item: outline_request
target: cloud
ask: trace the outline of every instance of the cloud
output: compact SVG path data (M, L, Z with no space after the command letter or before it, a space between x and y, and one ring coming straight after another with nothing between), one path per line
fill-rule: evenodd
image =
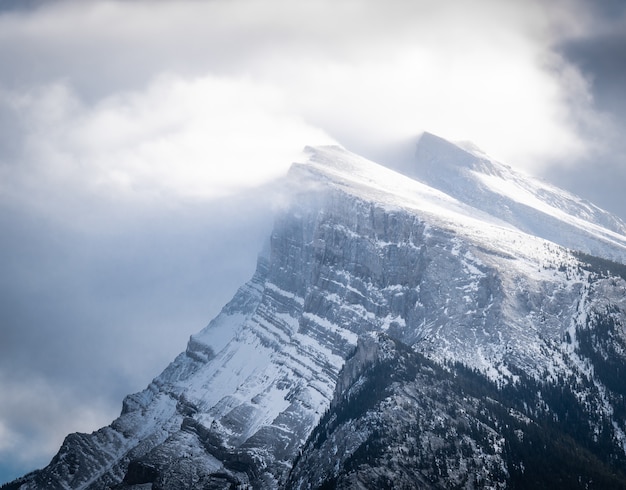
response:
M603 2L568 1L570 14L575 14L575 28L560 33L553 43L553 50L586 86L587 100L581 103L581 99L567 102L577 121L577 133L586 150L581 154L563 155L552 160L543 173L547 178L562 185L625 218L626 200L619 184L626 178L624 162L626 146L622 136L626 130L626 98L623 92L626 75L624 54L626 50L626 39L624 35L626 24L626 6L623 2L610 0ZM579 110L585 104L587 109Z
M3 402L0 406L0 459L5 460L12 459L22 464L45 459L58 450L60 443L70 431L91 431L94 427L108 423L110 409L107 405L108 401L95 397L83 401L77 400L66 386L60 393L59 386L50 386L47 380L30 377L26 380L8 379L3 375L0 381L3 391ZM74 401L70 404L60 402L65 399ZM7 418L11 423L10 427L6 425ZM30 443L34 438L39 444Z
M188 80L173 76L161 76L141 92L123 92L106 98L88 107L64 84L45 86L28 93L4 93L4 107L16 114L23 130L19 164L8 163L4 173L15 172L14 180L6 179L1 191L6 194L15 188L16 179L27 184L36 178L48 187L57 186L87 189L95 193L139 194L173 198L215 198L265 183L282 175L308 142L326 143L334 141L321 131L309 126L296 116L285 113L280 97L271 90L242 80L223 79L210 76Z
M623 88L626 81L626 6L621 2L598 2L589 7L585 25L574 35L567 36L560 40L558 49L568 61L579 68L589 81L590 91L597 109L623 121L626 108L626 98L623 93Z
M151 118L150 95L172 101L186 91L205 109L202 124L209 121L218 141L231 136L233 128L250 137L255 122L274 131L294 126L319 128L353 149L367 152L394 139L402 139L426 129L454 139L472 139L500 158L532 167L559 156L584 152L585 142L580 136L576 121L594 116L588 109L588 87L575 68L550 50L556 34L578 29L574 15L563 15L563 9L549 8L538 2L461 1L451 5L428 1L355 2L350 0L309 2L235 0L231 2L149 2L141 1L57 2L28 13L0 17L0 61L14 66L11 76L2 77L9 88L17 82L20 88L45 79L68 83L79 96L101 112L88 122L94 125L116 122L116 110L134 109ZM128 161L144 177L142 158L169 157L180 149L190 151L194 161L199 138L208 133L194 130L189 122L169 121L179 125L182 146L140 147ZM232 104L246 116L238 121L210 119L209 112L226 117ZM280 122L264 118L268 103L280 105ZM230 103L211 105L206 98L212 91L223 96ZM146 122L122 116L121 131ZM156 178L164 171L161 164L150 167ZM109 178L128 179L124 172L114 172ZM193 179L182 169L180 184ZM179 115L194 105L184 100ZM16 58L14 49L18 44L23 55ZM242 138L240 148L253 146ZM293 135L285 134L284 141L294 140ZM152 110L168 119L156 106ZM136 96L119 96L129 91Z

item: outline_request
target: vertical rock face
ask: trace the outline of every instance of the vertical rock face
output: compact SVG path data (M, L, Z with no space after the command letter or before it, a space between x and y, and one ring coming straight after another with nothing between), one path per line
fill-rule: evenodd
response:
M259 259L256 273L204 330L191 337L186 350L143 392L125 398L120 418L92 435L70 434L50 465L11 484L9 488L267 488L368 487L390 485L396 488L493 488L540 482L541 466L526 453L539 444L565 458L569 448L593 462L577 482L621 482L620 465L625 462L626 390L618 373L626 367L626 287L619 265L570 252L560 245L526 233L498 216L337 148L310 150L310 162L294 165L289 176L295 194L290 206L277 217L268 252ZM620 234L593 221L577 227L564 218L566 244L578 241L611 250L604 258L623 255ZM566 442L545 444L537 427L547 427ZM586 233L593 226L601 230L595 243ZM458 164L467 170L470 157L463 156ZM535 219L534 212L523 214L525 222ZM618 236L610 245L605 237Z

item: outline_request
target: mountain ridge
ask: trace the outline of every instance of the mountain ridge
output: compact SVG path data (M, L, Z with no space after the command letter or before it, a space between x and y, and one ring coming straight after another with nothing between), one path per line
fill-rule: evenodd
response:
M588 201L494 160L479 150L461 147L429 133L424 133L417 142L414 158L409 160L399 160L395 168L405 175L419 180L496 217L501 218L524 231L550 240L572 249L624 262L626 225L622 220ZM582 230L586 238L578 236Z

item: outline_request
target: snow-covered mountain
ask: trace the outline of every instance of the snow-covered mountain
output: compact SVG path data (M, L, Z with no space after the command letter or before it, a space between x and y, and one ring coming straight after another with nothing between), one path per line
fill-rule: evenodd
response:
M475 152L426 134L419 141L413 162L398 162L395 172L337 147L307 148L308 160L293 165L287 178L291 202L277 217L267 250L260 256L256 273L206 328L191 338L186 349L142 392L125 398L120 418L93 434L71 434L48 466L9 484L9 488L351 488L486 488L559 486L626 489L626 383L620 375L626 368L626 280L626 226L619 219L570 194L526 176Z
M406 175L417 179L493 216L498 217L527 233L547 239L566 247L624 262L626 258L626 225L618 218L575 195L515 170L508 166L491 159L477 149L468 144L463 148L431 134L425 132L419 139L414 157L409 160L401 159L391 165Z

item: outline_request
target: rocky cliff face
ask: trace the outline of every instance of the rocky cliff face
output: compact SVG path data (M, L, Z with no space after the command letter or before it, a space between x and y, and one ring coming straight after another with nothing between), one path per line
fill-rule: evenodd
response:
M626 389L619 375L626 367L626 287L619 265L576 254L535 234L529 235L486 207L476 207L437 190L336 148L311 149L309 162L294 165L289 176L294 195L289 207L277 217L268 252L259 259L256 274L204 330L191 338L185 351L143 392L125 398L120 418L92 435L70 434L49 466L11 484L8 488L262 488L377 487L495 488L541 480L541 467L528 455L542 443L566 459L567 450L580 455L579 484L622 482L626 445ZM604 258L623 256L620 234L592 221L576 227L581 215L561 207L567 227L564 244L579 243L609 251ZM558 447L543 442L540 427L558 434ZM536 218L535 211L517 210L517 219L530 223ZM600 238L589 238L588 229L601 228Z
M361 344L358 348L377 353L376 359L360 366L360 374L352 384L337 392L336 400L309 437L286 482L286 488L394 488L470 488L624 488L626 483L624 450L613 443L608 433L600 434L590 429L589 424L602 423L597 414L572 401L578 392L566 383L540 383L520 373L517 383L499 387L478 373L458 364L438 365L401 342L381 334L367 346Z

